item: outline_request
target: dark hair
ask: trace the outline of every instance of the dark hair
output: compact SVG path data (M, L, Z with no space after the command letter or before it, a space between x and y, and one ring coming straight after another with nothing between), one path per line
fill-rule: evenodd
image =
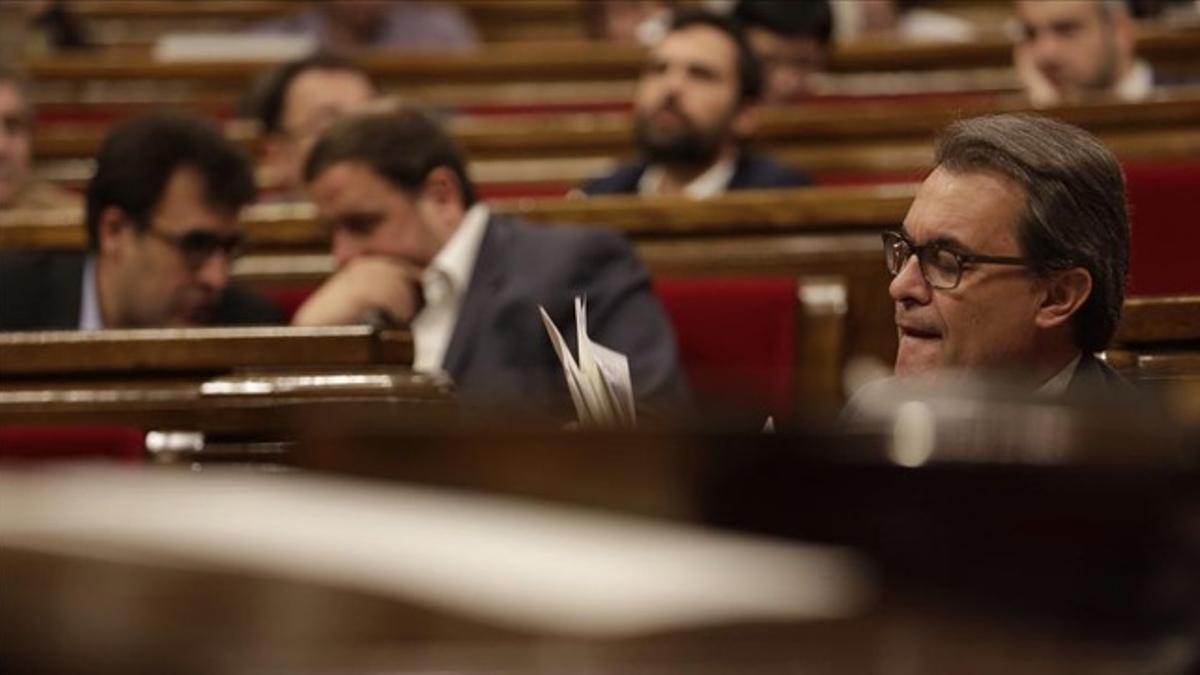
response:
M325 52L319 52L310 56L286 63L269 72L254 85L248 97L248 106L259 123L264 133L274 133L280 130L283 119L287 94L292 84L300 75L312 70L341 71L358 74L365 79L373 90L377 90L377 86L367 72L351 60L336 54Z
M195 115L175 112L158 112L123 122L106 137L98 153L95 172L86 191L86 223L91 250L98 250L100 214L109 206L119 207L130 217L140 232L145 230L168 182L178 168L195 169L204 178L205 202L210 206L235 212L255 199L256 189L250 165L238 147L207 121Z
M758 27L788 38L808 38L817 40L823 46L829 45L832 39L833 29L833 14L828 0L739 0L732 15L746 27Z
M420 190L429 174L438 167L446 167L453 171L460 183L464 206L471 206L477 199L474 187L467 174L464 155L431 114L423 109L402 105L379 111L352 115L335 122L320 138L308 157L304 171L305 182L311 182L330 166L343 162L361 162L399 189L414 194Z
M687 8L674 13L668 29L667 34L697 26L708 26L725 34L734 44L737 55L737 68L739 79L739 101L744 104L756 101L761 97L763 88L763 78L761 64L751 47L743 29L737 21L729 17L700 9Z
M1092 292L1072 321L1076 345L1086 353L1106 349L1120 319L1130 255L1130 232L1123 173L1115 156L1092 135L1083 130L1043 116L1023 113L980 117L952 123L937 141L935 164L953 172L996 171L1023 187L1026 207L1018 225L1018 240L1035 273L1042 275L1079 266L1087 270L1092 278Z

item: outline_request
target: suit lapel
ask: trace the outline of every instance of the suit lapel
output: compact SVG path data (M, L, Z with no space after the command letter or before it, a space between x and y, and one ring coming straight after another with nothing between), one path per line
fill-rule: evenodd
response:
M480 245L470 283L463 301L443 363L444 370L457 379L466 369L474 352L474 343L485 330L496 299L506 277L508 244L512 235L511 226L503 218L493 215L488 218L486 231Z

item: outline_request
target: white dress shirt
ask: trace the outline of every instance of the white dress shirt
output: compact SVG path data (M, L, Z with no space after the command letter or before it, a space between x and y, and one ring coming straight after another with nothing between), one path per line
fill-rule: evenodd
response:
M685 186L682 191L685 196L691 199L703 199L718 196L725 192L734 175L736 168L735 159L726 157L720 160ZM664 170L658 165L651 165L646 168L638 183L638 194L642 196L656 196L660 194L665 174Z
M1113 91L1116 97L1121 101L1133 103L1146 101L1151 98L1154 88L1153 72L1149 64L1144 59L1137 59L1124 78L1115 84Z
M100 330L105 328L102 316L98 292L97 269L96 259L95 255L89 255L86 260L82 277L82 284L79 325L79 330Z
M414 342L414 371L430 373L440 371L473 273L480 246L487 227L489 211L485 204L477 203L467 211L457 229L422 274L421 281L425 303L410 325Z

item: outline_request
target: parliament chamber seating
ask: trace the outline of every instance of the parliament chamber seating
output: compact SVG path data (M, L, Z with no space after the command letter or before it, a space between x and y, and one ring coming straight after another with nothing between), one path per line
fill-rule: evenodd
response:
M1133 162L1125 164L1132 229L1132 253L1129 292L1136 295L1200 294L1200 174L1200 161L1182 162L1165 162Z
M0 425L0 466L7 462L19 461L23 462L55 460L91 460L104 459L126 461L141 461L144 456L144 433L140 428L120 426L48 426Z

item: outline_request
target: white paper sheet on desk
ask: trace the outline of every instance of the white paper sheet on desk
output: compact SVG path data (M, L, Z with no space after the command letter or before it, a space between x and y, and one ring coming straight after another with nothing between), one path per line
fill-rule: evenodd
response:
M578 297L575 301L578 362L571 354L561 334L543 307L539 309L550 340L560 360L580 425L584 427L634 427L636 420L632 385L627 356L591 341L587 331L586 302Z

